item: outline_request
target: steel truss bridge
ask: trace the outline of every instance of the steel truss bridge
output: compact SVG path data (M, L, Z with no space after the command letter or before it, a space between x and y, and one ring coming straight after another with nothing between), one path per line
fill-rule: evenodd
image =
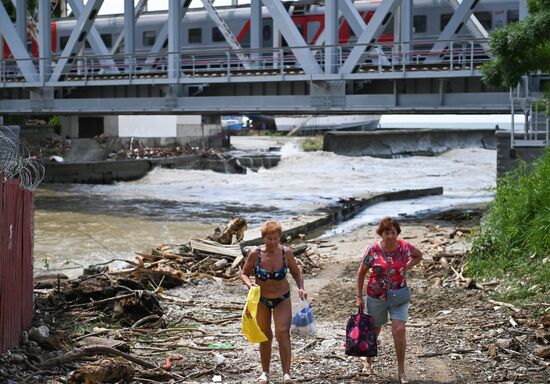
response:
M480 66L491 58L487 50L488 34L472 12L477 0L449 0L455 11L445 28L435 40L414 41L412 30L413 0L381 0L367 25L351 0L325 0L324 30L315 45L308 45L291 18L294 6L286 7L281 0L250 0L250 48L243 49L213 4L213 0L202 0L205 9L226 40L228 47L218 50L182 50L181 29L191 0L169 0L168 19L149 52L135 51L135 26L146 1L142 0L134 7L134 0L124 0L124 27L112 49L107 48L94 24L103 0L67 0L78 21L60 55L52 55L50 0L39 0L38 19L33 23L40 54L35 58L27 47L27 0L12 0L17 10L17 20L13 23L0 2L0 33L12 54L0 61L0 114L153 114L257 112L268 113L337 113L356 112L379 113L510 113L511 100L509 90L487 88L480 80ZM273 22L273 47L262 48L262 7L266 7ZM338 30L342 20L346 19L358 40L353 44L338 44ZM389 43L376 42L389 22L394 24L394 41ZM462 39L454 33L463 25L472 38ZM94 54L82 54L86 39ZM520 13L525 12L522 0L518 0Z

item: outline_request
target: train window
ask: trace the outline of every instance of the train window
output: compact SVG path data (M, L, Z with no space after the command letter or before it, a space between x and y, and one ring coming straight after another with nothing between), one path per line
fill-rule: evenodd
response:
M60 49L63 50L67 44L68 41L70 36L60 36Z
M188 42L191 43L201 43L202 41L202 29L200 28L190 28L188 32Z
M225 41L225 39L218 27L213 27L212 30L212 41L215 42L221 42Z
M452 16L452 14L448 13L446 14L441 14L440 19L440 31L443 31L450 20Z
M271 25L264 25L262 29L262 37L264 41L268 41L271 40L272 36L272 29Z
M426 32L427 28L427 16L425 15L414 15L413 18L413 31L416 33L422 33Z
M486 30L490 30L492 27L492 13L488 11L484 11L482 12L474 12L474 14L478 20Z
M143 33L142 40L143 46L152 46L155 44L156 38L156 31L144 31Z
M519 21L519 10L508 10L507 13L507 24L510 24Z
M307 43L309 44L313 43L313 39L317 34L322 24L318 21L311 21L307 23L307 35L308 39Z
M101 37L104 43L107 48L111 48L112 46L112 35L110 34L101 34Z

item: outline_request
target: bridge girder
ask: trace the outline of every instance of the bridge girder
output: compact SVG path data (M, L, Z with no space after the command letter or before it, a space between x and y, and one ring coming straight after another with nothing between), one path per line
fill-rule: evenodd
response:
M252 0L250 15L251 30L255 30L250 49L243 50L210 0L202 0L205 8L226 39L228 48L217 52L203 51L181 51L180 28L189 8L190 0L170 0L168 18L159 33L153 46L146 52L136 52L134 38L135 24L147 0L141 0L134 9L133 0L126 0L124 27L111 51L107 48L94 24L103 0L90 0L84 5L82 0L68 0L78 20L61 55L57 57L51 55L51 33L43 33L50 24L45 5L48 0L40 0L39 35L40 58L35 58L27 51L26 36L21 36L21 20L26 14L18 9L18 30L10 27L11 21L0 2L0 30L14 57L3 60L0 66L0 91L14 100L0 108L4 113L10 113L6 106L30 104L32 110L55 113L64 103L78 105L71 100L71 92L81 94L98 87L127 89L134 87L160 88L170 105L191 87L209 88L221 83L234 84L248 83L251 88L262 82L289 84L309 83L309 101L299 106L308 109L313 100L349 99L356 95L349 92L355 82L378 80L393 81L401 79L463 78L474 83L480 83L479 58L474 57L473 48L486 44L486 40L470 39L463 44L469 48L469 52L454 52L449 40L462 22L479 36L479 23L472 14L472 5L475 0L449 0L456 7L456 12L428 54L415 53L412 29L412 0L381 0L368 25L351 0L327 0L324 10L325 29L314 44L307 42L290 16L295 7L286 9L281 0ZM273 48L260 50L262 23L262 4L273 20ZM337 31L345 20L358 38L354 45L339 44ZM376 41L393 18L396 32L394 41L386 44ZM87 39L94 54L79 54L84 46ZM124 39L124 53L122 57L114 55ZM347 101L341 110L356 110ZM26 4L25 0L14 0L18 8ZM281 36L289 43L287 47L281 46ZM221 97L216 104L232 102ZM266 105L266 101L254 100L258 106ZM91 99L93 105L104 104L99 100ZM168 39L168 52L161 51ZM190 101L186 106L201 105ZM439 105L433 104L434 112ZM425 108L420 101L418 107ZM449 54L440 55L443 50ZM432 65L438 66L434 72Z

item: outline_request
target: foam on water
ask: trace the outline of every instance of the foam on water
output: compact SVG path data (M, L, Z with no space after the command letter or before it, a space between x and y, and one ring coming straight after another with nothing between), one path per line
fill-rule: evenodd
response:
M209 234L216 226L225 224L233 215L244 216L252 228L268 218L282 219L295 215L307 213L335 202L340 198L361 197L370 193L443 186L444 195L413 200L378 204L366 210L355 218L336 227L328 236L347 232L357 227L378 220L381 216L405 213L410 216L420 214L427 209L437 210L461 204L491 200L496 175L496 151L481 149L457 149L436 157L409 157L397 159L382 159L367 157L348 157L326 152L302 152L294 141L281 147L281 161L277 167L244 174L225 174L199 170L155 169L141 180L110 185L59 185L47 186L37 192L36 213L35 259L39 262L44 257L54 258L59 262L70 260L83 264L111 258L105 251L103 259L96 256L102 247L84 233L98 239L116 254L123 254L167 242L182 242L192 236Z

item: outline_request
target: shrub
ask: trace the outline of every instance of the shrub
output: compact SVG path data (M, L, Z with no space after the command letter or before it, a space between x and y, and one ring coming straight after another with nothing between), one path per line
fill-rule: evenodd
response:
M466 273L474 277L487 278L497 277L501 279L500 294L505 299L513 300L542 297L550 291L550 148L547 148L546 153L531 166L522 163L519 167L497 182L495 197L481 224L480 235L474 241L467 267Z

